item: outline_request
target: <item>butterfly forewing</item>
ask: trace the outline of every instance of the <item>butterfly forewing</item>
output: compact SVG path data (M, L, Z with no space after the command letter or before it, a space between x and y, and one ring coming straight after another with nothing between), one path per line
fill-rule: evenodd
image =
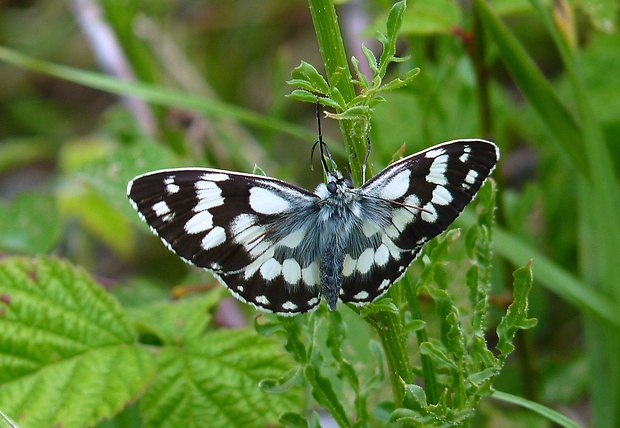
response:
M164 170L146 174L135 178L128 184L128 195L133 205L166 246L187 262L210 271L239 298L262 309L279 313L307 312L319 304L318 266L299 260L301 252L290 251L302 236L289 236L301 230L295 218L305 219L317 210L315 203L318 196L282 181L259 176L208 169L193 168Z
M265 177L219 170L194 168L157 171L137 177L128 184L128 196L142 217L169 248L187 262L208 270L238 298L263 310L287 315L310 311L318 305L322 293L333 310L337 301L365 304L384 294L406 271L425 243L445 230L471 200L494 168L500 154L493 143L480 140L459 140L438 145L395 162L360 188L350 189L342 179L328 174L330 186L320 185L314 194L282 181Z
M459 140L438 145L395 162L373 178L358 190L363 201L368 198L367 204L377 199L385 200L391 203L389 210L389 223L377 231L382 245L369 248L363 258L353 259L348 265L345 260L345 272L351 272L344 277L340 296L341 301L359 304L365 304L384 294L394 282L401 278L409 265L417 256L423 244L445 230L463 210L479 189L495 166L499 155L495 145L482 140Z

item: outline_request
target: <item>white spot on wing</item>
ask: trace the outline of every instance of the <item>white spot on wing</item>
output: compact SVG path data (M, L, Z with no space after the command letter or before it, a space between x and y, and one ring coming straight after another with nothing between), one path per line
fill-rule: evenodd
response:
M314 297L309 300L308 301L308 305L311 307L315 306L319 303L319 299L318 297Z
M221 195L221 189L216 183L200 180L195 183L196 195L198 199L198 203L192 211L197 212L208 210L214 207L223 205L224 199Z
M401 197L406 193L409 188L411 171L407 169L405 169L389 179L388 183L384 185L380 192L379 196L384 199L393 200L397 199Z
M261 268L262 264L272 258L274 254L274 249L272 245L268 245L265 251L260 253L257 258L248 265L246 267L244 271L244 276L246 280L250 278Z
M438 214L436 209L434 205L430 203L427 203L423 208L424 211L422 211L421 217L425 222L430 223L434 223L436 222L438 218Z
M319 271L316 262L312 262L309 266L301 270L302 278L305 284L309 286L313 286L318 285L320 281L319 276Z
M153 210L158 217L162 217L170 213L170 210L168 206L165 201L162 201L155 203L152 207Z
M272 246L273 246L272 242L267 240L263 240L262 242L254 241L250 243L244 244L244 246L249 252L252 257L258 257L266 253L271 249L270 256L273 255L273 250ZM264 237L259 238L262 240Z
M369 237L379 232L380 231L376 224L367 220L365 220L362 225L362 230L365 236Z
M240 242L244 239L241 237L238 238L238 235L240 235L251 227L254 226L257 220L256 216L248 214L240 214L234 218L230 224L231 235L235 238L235 242Z
M393 211L393 213L391 221L393 225L397 230L402 232L406 227L411 220L411 214L407 208L400 208Z
M378 289L380 290L378 291L382 291L390 286L391 283L389 279L384 279L380 285Z
M417 210L413 209L412 208L412 207L419 208L420 204L420 200L415 194L411 194L406 197L406 198L404 202L408 207L410 211L417 212Z
M173 183L170 183L166 185L166 192L170 195L177 193L180 189L181 188L177 185Z
M295 311L298 307L297 305L290 301L286 301L286 302L282 304L282 308L288 311Z
M267 215L272 214L279 214L290 209L290 203L275 193L274 191L259 187L253 187L250 191L249 203L252 209L258 213Z
M270 258L262 264L260 268L260 272L263 278L268 281L273 279L280 275L282 270L282 266L276 259Z
M299 264L296 260L292 259L286 259L282 264L282 274L286 282L290 284L296 284L300 280L302 275L301 272L301 268Z
M443 148L436 148L438 149L433 149L428 151L425 153L425 157L431 159L436 158L439 156L444 154L445 153L445 149Z
M197 234L209 230L213 227L213 217L209 211L203 211L195 214L192 218L188 220L184 227L185 231L189 234Z
M389 237L384 235L383 237L382 235L382 242L387 248L392 258L394 258L396 261L400 259L400 253L401 251L394 243Z
M213 173L204 173L201 177L201 179L209 181L217 182L224 181L228 180L230 178L229 175L219 172L215 172Z
M474 184L475 183L478 176L479 175L477 171L473 170L470 170L466 176L464 181L467 183L472 184Z
M447 179L446 175L447 169L448 155L441 155L436 157L431 165L428 175L426 177L427 182L436 184L443 185L447 184Z
M364 291L361 291L359 292L353 296L353 300L354 299L358 301L363 301L367 300L369 296L368 292Z
M268 300L266 296L262 295L258 295L260 296L256 296L255 301L260 304L263 305L269 305L270 301Z
M164 179L164 183L166 186L166 191L169 195L177 193L180 189L178 185L174 184L175 177L174 175L170 175Z
M451 193L445 187L441 186L436 186L432 193L431 203L443 206L447 206L452 202L453 198Z
M375 254L374 250L371 248L366 248L359 257L357 263L357 269L360 273L364 274L369 272L374 262L374 258Z
M377 265L381 267L387 264L390 254L389 250L385 244L381 244L377 249L374 256L374 261Z
M226 241L226 234L223 228L218 226L212 229L209 233L205 235L201 242L201 246L203 250L209 250L216 247L220 245Z
M346 254L345 257L343 264L343 275L346 276L350 276L353 272L354 271L356 266L357 260L351 258L350 254Z
M471 151L471 147L469 146L465 146L463 152L463 154L459 157L459 161L463 163L465 163L469 160Z
M306 233L305 229L299 229L291 233L277 243L290 248L295 248L301 243L304 238Z
M386 226L384 230L385 234L390 238L392 239L396 239L399 236L400 232L396 228L395 226L390 224L391 225Z

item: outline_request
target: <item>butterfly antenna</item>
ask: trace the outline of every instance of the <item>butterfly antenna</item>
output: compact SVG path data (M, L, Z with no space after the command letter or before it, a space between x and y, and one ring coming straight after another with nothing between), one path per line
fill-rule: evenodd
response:
M318 140L314 144L311 151L311 162L317 145L319 146L321 162L324 170L325 174L333 174L333 171L337 171L337 168L332 158L331 153L326 143L324 143L322 135L322 130L320 116L320 102L317 96L316 111L317 122L318 136Z

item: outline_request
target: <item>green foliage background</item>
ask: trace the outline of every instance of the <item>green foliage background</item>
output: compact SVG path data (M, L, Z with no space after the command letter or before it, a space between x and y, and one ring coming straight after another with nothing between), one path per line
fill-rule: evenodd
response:
M253 312L241 306L236 320L215 310L226 293L219 285L207 293L168 302L172 286L214 285L211 276L188 268L165 250L132 210L124 195L127 181L141 172L176 166L209 166L251 172L256 164L269 174L312 189L323 177L309 168L309 150L316 138L314 106L289 98L291 71L303 61L314 66L333 84L319 49L321 31L304 1L277 0L201 2L178 0L147 2L132 0L89 2L3 1L0 10L0 251L7 257L0 264L0 409L22 426L93 426L214 426L215 421L222 426L264 426L278 421L296 427L305 409L329 405L324 373L313 373L317 356L295 340L296 325L282 326L266 315L257 322L260 335L247 326ZM409 1L403 18L396 55L409 58L388 68L386 80L405 78L409 85L382 94L386 102L374 105L368 128L372 143L371 169L378 172L401 150L406 154L452 138L486 137L501 146L491 281L487 342L496 342L495 328L512 297L512 271L531 260L534 277L528 314L538 319L537 328L516 334L515 351L493 384L513 396L493 395L512 402L514 394L553 408L584 425L620 426L620 263L620 195L617 176L620 154L620 38L616 29L618 3L610 0L550 1L477 0L466 6L456 0ZM360 48L362 40L379 57L381 50L374 31L383 31L392 2L374 0L356 4L340 1L337 10L349 57L355 55L363 72L367 56ZM345 402L342 384L345 360L362 367L384 366L381 351L367 352L373 333L351 310L342 307L343 319L316 326L346 325L348 333L328 335L345 353L328 357L335 395ZM549 421L524 410L533 403L507 408L488 398L476 403L475 426L549 426ZM364 150L363 132L339 131L336 121L324 120L324 132L341 166ZM390 408L378 374L355 367L367 383L359 386L355 395L376 405L366 420L387 421ZM440 324L432 319L439 294L430 287L420 303L429 331L441 337ZM469 256L476 244L451 242L448 267ZM468 210L456 224L469 232L484 221ZM364 416L360 400L331 414ZM412 385L401 398L423 404L425 398ZM316 383L313 397L303 388L299 368ZM412 284L429 269L422 259L411 270ZM221 324L247 325L237 330L224 330ZM513 313L513 324L532 327ZM423 326L407 318L411 333ZM89 21L92 8L101 12L97 21ZM329 341L318 332L311 343ZM421 352L441 358L435 347ZM502 352L513 345L500 342L496 349Z

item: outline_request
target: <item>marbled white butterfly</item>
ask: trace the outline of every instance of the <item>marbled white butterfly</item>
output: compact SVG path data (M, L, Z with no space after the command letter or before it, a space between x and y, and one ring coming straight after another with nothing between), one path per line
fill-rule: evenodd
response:
M338 301L362 305L373 301L386 292L392 284L402 277L425 243L445 230L472 199L494 168L499 158L499 150L495 144L482 140L466 139L443 143L397 161L358 188L352 187L331 162L330 168L322 154L327 184L321 183L313 193L278 179L215 169L197 168L168 169L140 175L128 183L127 194L133 206L167 247L188 263L208 270L239 299L259 309L284 315L292 315L316 309L322 295L331 310L335 309Z

